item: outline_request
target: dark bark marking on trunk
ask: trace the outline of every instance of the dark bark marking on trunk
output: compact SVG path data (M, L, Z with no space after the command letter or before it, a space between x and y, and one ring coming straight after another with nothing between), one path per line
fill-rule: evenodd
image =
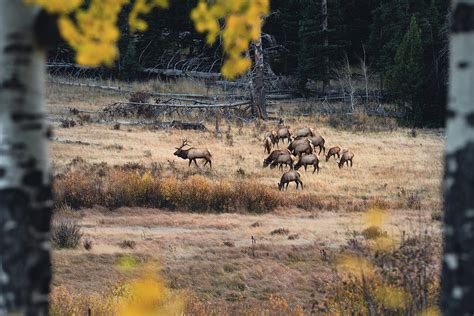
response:
M53 127L51 125L47 125L49 126L47 127L45 135L47 139L52 139L54 133L53 132Z
M15 58L14 63L21 66L26 66L30 64L31 60L30 58L26 57L19 56Z
M43 184L43 173L39 170L33 170L28 172L23 176L22 183L27 186L36 187L41 187Z
M465 61L462 61L458 63L458 68L463 70L469 67L469 62Z
M14 74L11 78L6 80L0 84L0 88L4 88L14 90L20 90L18 91L23 92L26 90L26 86L19 80L18 76Z
M17 41L22 39L23 37L23 35L19 32L12 32L7 35L7 39L11 41Z
M474 127L474 113L471 113L467 115L466 118L467 121L470 126Z
M32 157L27 160L19 163L18 166L25 169L31 169L35 168L37 164L37 160L34 158Z
M474 31L474 5L466 3L459 3L456 7L453 14L453 18L451 28L452 33L458 33Z
M12 113L11 117L14 122L19 123L23 121L39 120L44 118L44 114L40 113L29 113L19 112L16 112Z
M1 178L5 177L6 173L6 169L4 168L0 168L0 178Z
M14 143L11 145L11 149L14 151L24 151L26 149L26 145L23 143Z
M4 51L5 54L24 54L28 55L32 53L33 51L33 47L30 45L25 44L17 42L13 42L5 46Z
M444 241L444 254L442 272L442 302L443 310L446 315L474 315L474 286L474 257L471 252L474 245L474 218L469 212L474 210L474 167L474 142L470 142L463 148L446 156L444 182L452 184L444 187L445 228ZM453 163L455 167L449 168Z
M449 109L446 111L446 113L447 119L451 119L455 117L456 115L457 114L453 111Z
M29 130L39 130L43 129L43 124L41 123L27 123L29 124L25 124L21 125L21 129L24 130L28 131Z
M36 197L37 202L45 202L53 199L53 195L51 190L49 186L42 186L39 190Z

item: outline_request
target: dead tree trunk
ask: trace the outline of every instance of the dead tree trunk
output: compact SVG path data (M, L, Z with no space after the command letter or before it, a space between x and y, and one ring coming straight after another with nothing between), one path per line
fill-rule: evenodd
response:
M47 151L47 140L48 130L45 120L45 108L44 104L46 52L38 44L43 24L38 21L40 10L32 6L26 6L23 0L0 0L0 315L47 315L49 284L51 276L50 249L50 219L52 211L51 179Z
M444 193L444 251L442 263L442 277L441 281L442 299L442 309L444 315L474 315L474 185L474 53L474 0L455 0L452 4L453 13L451 29L450 46L450 70L447 125L447 139L445 156Z
M253 44L254 48L254 69L252 79L252 86L253 90L252 95L252 115L259 118L263 119L267 119L266 104L266 99L264 83L264 60L261 37Z
M328 52L327 52L329 44L328 23L328 7L327 0L322 0L321 4L322 14L322 32L324 39L324 49L325 53L324 58L324 63L323 86L323 94L325 94L329 85L329 59Z

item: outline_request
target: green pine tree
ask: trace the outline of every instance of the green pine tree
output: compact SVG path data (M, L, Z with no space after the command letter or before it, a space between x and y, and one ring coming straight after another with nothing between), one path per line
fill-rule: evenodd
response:
M422 44L421 31L414 16L411 19L409 28L404 37L397 50L395 58L395 63L387 75L387 84L389 88L395 95L399 103L411 109L407 119L413 122L419 121L422 110L421 89L424 82L424 71L423 48Z

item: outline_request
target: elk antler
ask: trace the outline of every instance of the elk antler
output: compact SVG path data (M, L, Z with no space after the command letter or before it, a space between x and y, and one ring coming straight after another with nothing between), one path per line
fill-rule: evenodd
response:
M188 138L184 138L180 147L176 149L181 149L185 146L190 144L189 143L187 139Z

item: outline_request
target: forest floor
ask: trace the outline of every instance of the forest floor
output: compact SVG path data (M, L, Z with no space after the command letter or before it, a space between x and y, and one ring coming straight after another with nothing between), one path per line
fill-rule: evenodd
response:
M233 304L237 301L251 304L267 300L270 295L276 295L307 310L323 301L333 279L334 263L331 259L356 236L360 236L366 225L363 215L368 208L382 208L386 214L383 230L393 239L426 231L438 238L440 234L440 222L432 220L432 214L441 210L440 190L442 169L444 130L417 130L414 135L410 129L398 128L390 131L364 132L331 127L327 118L319 116L295 117L287 115L284 122L293 128L311 126L326 139L326 148L337 145L355 152L354 167L339 169L333 157L328 163L321 155L321 173L301 172L305 186L304 193L311 193L332 201L333 206L322 209L300 209L296 207L279 207L273 212L259 215L241 212L220 214L210 213L199 214L178 210L168 210L124 207L113 210L98 206L77 210L74 216L81 227L84 237L93 241L93 249L53 250L54 288L61 286L77 291L99 293L130 276L116 267L123 255L134 255L144 261L156 260L170 288L190 290L199 298L212 304ZM51 154L54 174L61 173L72 160L79 157L88 163L106 163L110 165L123 165L128 163L157 164L167 176L180 173L201 175L213 181L232 181L240 177L275 189L282 171L261 168L265 156L261 142L264 131L275 127L270 123L251 123L243 125L222 121L222 134L216 137L213 122L205 123L210 131L154 130L145 126L122 126L118 131L110 124L87 122L67 129L55 125ZM70 116L68 108L98 110L115 101L125 100L127 96L78 87L68 87L50 84L47 97L49 117L53 120ZM188 167L186 162L172 155L183 138L187 138L194 147L208 147L213 154L213 169ZM302 192L296 192L293 183L288 190L277 194L305 197ZM134 241L135 246L128 248L119 245L125 240ZM252 244L252 235L257 243Z

